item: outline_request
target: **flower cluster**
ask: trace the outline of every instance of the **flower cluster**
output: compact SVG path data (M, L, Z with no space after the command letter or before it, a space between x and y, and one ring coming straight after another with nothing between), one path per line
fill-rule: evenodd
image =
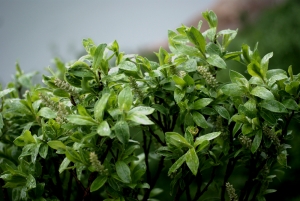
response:
M211 86L212 87L216 87L217 85L217 81L215 77L204 67L202 66L198 66L197 70L202 76L205 80L207 84Z
M230 201L238 201L238 197L236 193L235 194L235 190L233 186L234 185L231 185L228 181L226 184L226 189L230 199Z
M59 79L55 79L54 82L55 85L61 89L62 89L68 92L68 94L69 92L71 96L75 97L79 96L78 95L74 87L73 87L68 83Z
M280 139L279 141L278 137L272 130L265 126L264 128L263 126L263 132L271 141L276 147L277 148L281 147L280 146Z
M250 149L252 145L252 140L248 137L244 135L240 135L239 138L240 143L245 147L245 148Z
M132 87L134 92L137 96L141 102L143 101L144 97L142 93L137 84L136 80L131 76L129 78L131 86Z
M57 113L56 121L61 124L61 123L66 122L66 120L65 116L69 115L68 114L68 112L64 104L60 102L58 103L57 103L53 101L48 97L42 94L39 94L40 99L42 100L45 105L54 111L58 112Z
M97 154L96 156L95 152L91 152L90 155L90 161L92 165L95 169L95 170L101 174L107 174L108 172L107 168L106 170L105 168L98 159Z

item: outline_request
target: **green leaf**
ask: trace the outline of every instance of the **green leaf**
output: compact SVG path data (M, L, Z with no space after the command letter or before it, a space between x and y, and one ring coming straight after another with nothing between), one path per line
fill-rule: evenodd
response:
M97 129L97 133L101 136L110 136L111 132L109 125L107 122L108 121L102 121L98 127Z
M212 55L210 55L207 59L207 61L210 65L215 66L219 68L226 69L226 65L225 61L218 55L214 54Z
M278 113L286 113L288 112L283 104L275 100L263 100L259 105L264 108L270 111Z
M245 77L241 74L235 71L231 70L230 69L230 74L229 74L231 82L234 83L238 84L239 80L238 82L238 79L245 79Z
M288 68L288 72L291 79L293 82L294 79L292 66L289 66Z
M154 109L150 107L142 106L137 106L139 107L135 107L131 109L128 113L128 115L132 113L143 115L149 115L153 113L154 111Z
M37 116L41 116L49 119L53 119L57 116L56 112L53 112L50 108L46 107L42 107L44 108L41 108L37 114Z
M165 135L165 139L167 143L167 144L171 144L174 145L179 148L183 147L187 147L192 148L193 146L189 144L187 140L181 135L175 132L166 132Z
M206 134L196 138L195 142L194 143L194 148L195 148L199 145L203 143L205 141L209 141L216 138L217 137L222 133L220 132L211 132L213 133Z
M29 174L26 179L27 180L26 185L27 188L30 189L36 188L36 181L34 177L30 174Z
M263 194L268 194L273 193L278 191L275 189L268 189L264 191Z
M107 180L107 176L105 175L98 175L96 179L95 179L91 185L90 190L90 192L92 192L96 191L102 187L106 182Z
M282 100L282 104L288 109L293 110L297 110L299 109L299 105L297 104L295 100L291 99L287 99L283 101ZM1 129L1 125L0 127Z
M233 132L232 133L234 138L235 135L238 131L238 129L239 131L242 125L242 123L240 123L236 122L234 128L233 127Z
M279 164L285 167L287 167L287 151L285 150L283 151L277 156L277 160Z
M87 116L75 115L69 115L66 117L68 121L74 124L79 125L97 125L97 122L92 118Z
M174 80L175 84L180 86L181 88L182 90L183 88L186 84L186 82L180 77L176 75L173 75L172 79Z
M103 119L104 111L106 107L106 105L110 96L110 93L104 93L100 99L100 100L97 101L94 107L94 118L99 121L102 121Z
M68 70L68 74L69 73L78 77L93 77L95 76L93 72L90 68L89 65L84 62L80 61L76 61Z
M185 91L178 88L177 87L174 91L174 98L176 102L177 103L178 103L183 99L185 95Z
M214 105L213 108L224 118L228 120L230 119L230 115L228 111L222 106L216 105Z
M128 71L137 72L138 68L137 67L133 62L128 61L124 61L122 62L118 65L119 69L122 69Z
M247 67L248 73L253 76L261 78L263 81L266 76L266 73L262 72L261 66L260 65L257 61L253 60Z
M67 158L71 161L75 163L82 163L82 161L81 161L79 153L72 148L67 146L66 145L66 150L65 154Z
M1 91L0 92L0 98L1 98L15 90L15 88L7 88L9 89L5 89Z
M275 98L273 94L267 89L264 87L258 86L254 88L250 93L253 95L258 97L262 99L269 100L274 100Z
M55 150L60 149L64 149L65 150L66 149L66 145L62 142L58 140L52 140L54 141L50 141L46 143L53 149L57 149Z
M259 147L261 143L262 137L262 130L258 130L257 132L256 130L256 134L253 140L251 148L251 152L254 153L256 152Z
M130 134L129 127L126 121L118 121L115 125L114 127L115 131L115 133L118 139L121 143L125 145L126 144L127 144L130 138Z
M66 156L60 165L59 169L59 173L61 173L67 168L71 161L70 161Z
M48 145L46 143L42 143L40 146L39 151L39 155L43 158L45 159L47 157L48 151Z
M169 176L179 168L180 168L182 164L186 161L186 155L182 155L170 168L168 172L168 176Z
M129 111L131 107L133 100L132 89L131 91L130 87L126 87L119 93L118 98L118 105L120 110Z
M93 60L93 64L92 68L95 69L99 69L99 67L102 71L103 69L101 67L101 61L103 60L103 56L105 49L107 45L108 44L101 44L96 48ZM106 73L104 70L103 72L106 74Z
M300 82L298 81L293 81L289 83L288 83L285 88L285 91L292 95L296 95L297 94Z
M192 26L193 27L191 27L186 30L186 34L191 42L200 50L203 55L205 54L205 49L206 43L205 39L201 33L201 32L196 29L196 28Z
M227 84L221 87L222 92L225 94L225 95L234 97L235 96L243 96L245 93L244 89L238 85L234 83L230 83L232 84Z
M199 164L199 159L194 148L190 148L188 152L184 155L186 155L186 163L189 168L194 175L197 175Z
M192 56L199 57L203 57L199 50L198 49L194 47L181 44L174 44L175 48L176 48L176 52L179 54L182 54Z
M129 120L139 124L146 125L150 125L154 124L153 122L149 120L149 118L145 115L139 113L135 113L131 112L131 113L127 115L126 120Z
M125 183L129 183L131 182L131 178L130 174L131 174L130 170L128 166L125 162L121 161L117 161L115 165L117 174L121 180Z
M261 62L260 67L261 65L261 71L264 76L265 76L268 70L269 59L273 56L273 52L267 54L262 58Z
M201 99L200 99L194 102L194 105L193 103L192 109L197 110L199 110L205 107L210 104L213 100L214 99L208 98L203 98Z
M36 141L31 134L32 133L28 130L24 130L26 131L23 131L23 133L13 141L15 145L20 146L25 146L26 144L35 143L36 143Z
M3 128L4 124L2 114L0 112L0 135L1 133L1 129Z
M218 23L218 20L216 14L212 11L206 11L202 13L203 18L206 19L208 23L210 28L217 27Z
M205 118L201 113L194 111L192 111L192 117L197 126L204 128L208 128L209 126L209 125L205 119Z
M184 70L187 72L193 72L197 70L197 61L194 59L189 59L184 65Z

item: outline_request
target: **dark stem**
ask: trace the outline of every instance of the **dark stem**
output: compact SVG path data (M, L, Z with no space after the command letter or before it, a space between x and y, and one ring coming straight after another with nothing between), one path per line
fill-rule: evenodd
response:
M4 200L9 200L9 198L7 188L2 187L6 184L5 183L3 179L0 179L0 182L3 195Z
M234 167L236 163L236 159L230 158L227 164L226 170L223 183L221 193L221 201L225 201L225 200L226 184L234 169Z
M72 180L73 178L71 174L69 174L68 188L66 197L66 201L70 201L72 190Z
M208 188L214 179L217 167L218 166L214 166L213 170L212 171L211 176L209 181L201 191L201 185L199 185L197 191L193 200L193 201L197 201L208 189Z
M147 137L145 132L143 129L143 147L145 155L145 159L146 171L147 182L150 182L151 180L151 174L149 166L149 149L147 147Z
M187 176L184 180L186 185L185 185L184 189L181 189L179 185L177 192L175 196L174 201L179 201L180 198L185 191L187 195L187 200L190 201L191 201L191 197L189 189L189 187L194 179L196 178L192 175L192 176L188 181L187 178L188 178Z
M98 173L99 172L92 172L89 177L88 182L88 187L85 189L83 197L82 201L83 200L89 200L90 190L91 185L96 178Z
M151 120L155 122L163 132L164 134L166 131L166 130L164 126L161 121L157 120L153 115L152 113L149 117L150 119ZM156 114L159 116L159 113Z
M164 157L161 157L158 165L156 174L154 176L152 181L149 181L150 188L145 190L145 193L142 201L147 201L149 199L150 193L155 186L156 183L158 179L163 168L164 162Z
M154 132L149 126L149 131L152 136L163 146L167 145L166 144L166 143L161 140L159 136L155 133Z
M73 96L71 94L70 96L70 100L73 106L76 106L77 105L75 101Z

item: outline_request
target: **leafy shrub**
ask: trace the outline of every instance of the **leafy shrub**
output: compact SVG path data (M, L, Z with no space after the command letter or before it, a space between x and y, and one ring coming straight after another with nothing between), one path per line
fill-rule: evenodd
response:
M225 49L235 37L238 31L224 30L217 32L217 17L211 10L203 13L210 28L203 33L199 32L202 22L200 22L198 28L181 26L176 31L168 31L170 53L162 48L156 53L159 62L154 62L138 55L120 53L118 43L95 45L91 39L82 40L87 53L76 62L64 64L57 60L57 72L52 71L52 76L43 76L44 87L31 84L30 77L34 74L24 74L17 65L16 81L0 92L1 166L2 199L11 200L121 200L155 200L163 190L173 200L202 200L206 199L229 200L265 200L264 195L277 190L267 188L269 184L287 165L287 149L291 147L285 142L292 136L288 128L291 121L299 116L299 75L293 75L291 66L287 72L280 69L268 70L268 63L273 54L269 53L261 58L256 47L252 50L245 43L240 51L229 52ZM230 83L220 83L216 78L217 73L222 69L228 68L226 62L232 60L237 61L246 66L250 79L235 71L229 70ZM242 173L247 177L241 181L231 181L232 175ZM162 177L169 186L157 186L157 181ZM22 86L28 89L22 94Z

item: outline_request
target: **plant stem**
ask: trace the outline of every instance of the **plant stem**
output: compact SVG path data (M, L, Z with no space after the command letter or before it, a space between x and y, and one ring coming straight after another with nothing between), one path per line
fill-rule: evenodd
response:
M213 168L209 182L207 183L203 189L202 191L201 189L201 185L198 184L198 188L197 190L194 198L193 201L197 201L208 189L208 188L212 182L215 176L216 171L217 167L218 166L214 166L214 168Z
M149 166L149 149L147 147L147 137L145 132L143 129L143 147L145 155L145 157L146 171L147 181L150 181L151 179L151 174Z
M163 168L164 162L164 157L161 157L159 163L157 167L157 171L155 175L154 176L152 181L149 181L150 188L148 189L146 189L144 196L142 200L143 201L147 201L149 199L150 193L155 186L156 183Z
M151 128L152 127L149 127L149 131L152 136L163 146L167 145L166 144L166 143L161 140L159 136L155 133L154 132Z
M72 180L73 178L71 174L69 176L68 187L66 197L66 201L70 201L72 189Z

